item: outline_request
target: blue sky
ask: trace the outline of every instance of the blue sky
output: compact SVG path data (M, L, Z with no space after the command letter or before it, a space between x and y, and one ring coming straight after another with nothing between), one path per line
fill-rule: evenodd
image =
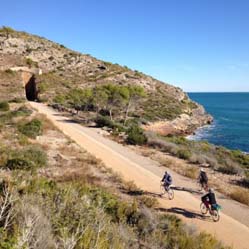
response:
M75 50L92 55L98 58L139 70L161 80L180 87L187 91L249 91L249 1L245 0L95 0L74 0L68 1L62 0L58 1L48 0L39 1L29 0L14 0L10 1L1 1L0 25L10 26L18 30L22 30L42 36L60 43Z

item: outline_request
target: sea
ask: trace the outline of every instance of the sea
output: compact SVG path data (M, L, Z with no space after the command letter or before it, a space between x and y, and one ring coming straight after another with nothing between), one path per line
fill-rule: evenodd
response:
M194 140L205 140L216 145L223 146L232 149L236 149L249 153L249 92L244 93L188 93L189 97L193 100L203 105L207 112L214 117L214 122L210 125L205 126L197 130L194 135L188 136L189 139Z

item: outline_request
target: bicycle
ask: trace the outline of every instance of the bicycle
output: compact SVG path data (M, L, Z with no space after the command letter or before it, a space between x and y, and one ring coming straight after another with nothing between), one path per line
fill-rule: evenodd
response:
M200 205L200 210L203 215L207 214L209 211L210 216L211 215L214 222L218 222L220 218L220 214L221 206L217 204L212 206L212 207L207 208L205 204L202 201Z
M167 192L169 200L173 200L174 198L174 192L172 188L170 187L172 186L165 187L164 183L160 182L160 188L161 196L165 195Z

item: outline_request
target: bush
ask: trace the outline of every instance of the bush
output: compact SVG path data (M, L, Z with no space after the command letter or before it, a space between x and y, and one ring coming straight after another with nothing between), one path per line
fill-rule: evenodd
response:
M13 116L17 117L20 116L28 116L32 114L32 110L27 107L24 105L20 107L16 110L14 111L13 112Z
M243 179L238 182L238 184L239 184L244 187L249 188L249 178L248 177L244 177Z
M159 138L149 138L148 140L148 144L153 147L155 148L159 148L160 150L164 152L168 152L172 154L176 154L176 153L178 149L178 145L174 144L174 143L163 140Z
M56 95L53 99L53 102L57 104L61 104L61 105L65 104L66 100L65 96L61 94L60 95Z
M249 155L245 154L242 152L238 150L233 150L231 151L230 152L231 158L235 161L241 164L247 168L249 169Z
M117 135L121 132L124 132L125 130L124 126L120 124L110 120L110 118L105 116L101 116L99 115L95 120L96 126L101 128L103 127L107 127L113 130L114 132L111 134L116 135Z
M184 176L185 176L192 179L197 179L198 173L198 168L196 167L186 167L188 168L184 168L183 172Z
M47 161L47 156L45 152L39 147L35 146L31 146L33 147L29 147L22 150L11 152L9 158L6 163L5 167L11 170L18 170L16 169L23 170L33 170L46 165Z
M139 199L142 204L149 208L153 208L157 206L158 204L158 203L157 199L153 197L145 196L144 195L139 198Z
M221 166L219 166L217 170L222 173L231 175L238 174L240 171L239 167L236 165L229 164L225 165L224 164Z
M1 102L0 103L0 111L9 111L9 103L5 101Z
M96 119L95 120L96 126L101 128L104 127L108 127L112 129L115 127L113 126L115 126L113 121L111 121L109 117L98 115Z
M179 149L176 154L176 156L182 159L188 160L188 158L189 160L192 154L190 150L184 149Z
M6 73L11 75L15 75L16 72L10 69L8 69L4 71L6 72Z
M127 194L134 195L142 195L143 193L143 192L140 188L139 189L133 181L126 181L128 182L124 182L123 187L126 192L127 190Z
M23 134L31 138L35 139L37 136L42 134L42 123L41 121L37 119L34 119L30 121L30 122L19 125L18 130Z
M146 143L147 143L147 139L143 131L143 129L138 126L134 125L135 126L132 126L128 129L127 134L127 138L126 140L128 144L138 145L142 145Z
M249 205L249 190L245 189L238 189L234 190L234 191L230 193L230 197L235 200L244 204Z
M33 66L37 68L38 66L38 62L34 61L30 58L26 58L26 63L29 67L33 67Z

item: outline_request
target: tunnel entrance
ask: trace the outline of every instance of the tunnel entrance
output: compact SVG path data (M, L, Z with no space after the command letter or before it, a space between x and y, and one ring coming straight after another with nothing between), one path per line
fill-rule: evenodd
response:
M34 101L38 99L38 94L36 84L35 77L33 74L32 76L25 85L25 89L26 95L27 100L32 101Z

